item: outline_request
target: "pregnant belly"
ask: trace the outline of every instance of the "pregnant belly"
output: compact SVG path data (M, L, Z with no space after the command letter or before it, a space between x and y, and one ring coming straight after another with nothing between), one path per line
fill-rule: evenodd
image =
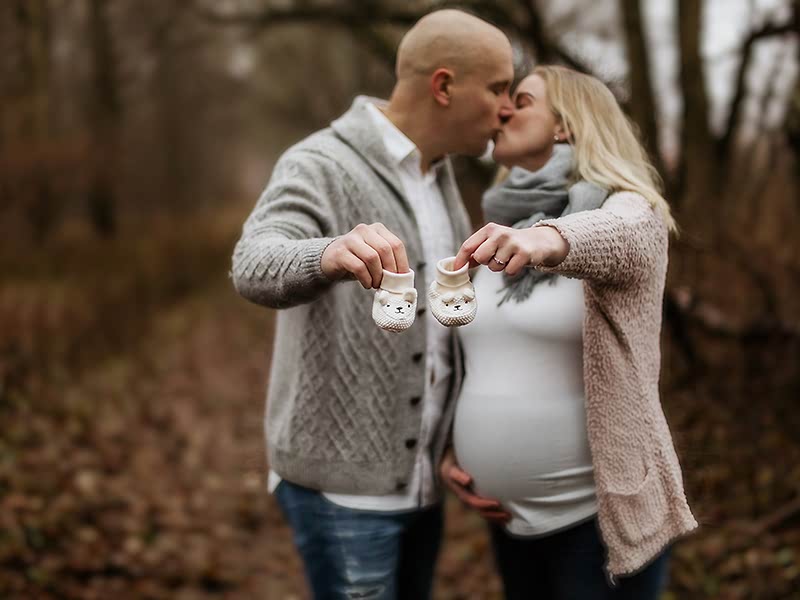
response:
M463 394L459 400L454 421L454 447L459 465L472 476L476 493L504 501L532 498L546 502L551 498L555 500L565 493L592 482L591 462L586 434L583 398L558 398L512 397Z

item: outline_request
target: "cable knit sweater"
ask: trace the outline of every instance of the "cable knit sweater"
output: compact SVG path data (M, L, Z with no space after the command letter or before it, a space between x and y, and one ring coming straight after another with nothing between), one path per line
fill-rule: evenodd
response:
M283 310L278 311L268 397L266 427L270 466L282 477L297 484L334 493L379 495L404 490L413 469L415 450L406 441L420 436L426 343L426 329L422 319L401 335L378 329L371 317L373 294L354 281L330 282L321 271L321 257L328 244L360 223L381 222L404 241L418 290L426 290L421 240L415 217L381 138L365 108L369 98L358 97L349 111L329 127L292 146L278 161L268 185L248 219L234 251L232 277L239 294L256 303ZM436 177L453 224L453 239L458 243L469 235L469 221L458 192L449 161ZM460 380L460 353L454 350L456 361L451 392L433 450L434 465L442 454ZM419 293L417 312L426 310L425 293Z
M668 231L662 219L638 193L622 192L611 195L601 208L540 222L537 226L554 226L569 243L568 256L557 267L540 269L583 280L586 309L583 334L587 427L597 492L600 531L608 550L608 571L615 576L637 571L673 540L698 526L686 502L681 472L659 396L660 340L663 295L668 261Z

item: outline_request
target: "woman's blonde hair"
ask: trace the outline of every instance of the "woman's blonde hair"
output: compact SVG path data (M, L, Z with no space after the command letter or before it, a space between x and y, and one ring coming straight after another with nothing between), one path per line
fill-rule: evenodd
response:
M624 113L610 90L598 79L564 67L546 65L537 67L531 72L545 81L547 102L564 128L574 152L578 177L601 186L611 191L632 191L640 194L660 213L671 231L676 231L677 227L667 202L662 195L662 182L636 135L634 127Z

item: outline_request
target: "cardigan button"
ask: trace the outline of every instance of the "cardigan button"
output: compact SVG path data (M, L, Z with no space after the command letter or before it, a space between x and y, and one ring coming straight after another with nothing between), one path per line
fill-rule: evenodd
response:
M417 352L412 355L412 361L416 363L420 362L424 355L422 352Z
M396 491L400 491L404 490L407 486L408 485L404 482L400 481L398 482L397 482L395 487Z
M422 316L425 312L426 309L424 308L419 308L417 312L417 316Z
M417 269L418 271L422 271L427 265L427 263L423 261L422 261L417 264Z
M417 440L412 438L408 438L410 439L405 440L405 447L408 449L412 449L416 446Z
M419 396L415 396L410 399L410 402L411 406L415 406L419 405L421 401L421 397Z

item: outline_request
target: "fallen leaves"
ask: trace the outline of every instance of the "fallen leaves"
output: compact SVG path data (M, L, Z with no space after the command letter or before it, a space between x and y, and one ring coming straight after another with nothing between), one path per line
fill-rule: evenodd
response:
M147 291L149 309L138 310L115 347L109 341L82 349L78 362L64 353L78 341L59 340L52 349L20 328L22 354L0 354L2 437L0 441L0 596L8 598L106 600L148 599L191 600L207 598L297 600L305 597L302 569L281 513L266 489L262 418L271 325L268 313L236 298L220 269L217 285L185 288L169 302L158 303L153 281ZM791 409L758 397L737 397L713 382L695 381L663 399L682 459L689 496L701 522L700 532L676 544L673 554L670 589L663 600L771 598L800 598L800 519L793 506L800 493L800 445ZM483 521L450 498L447 505L446 539L436 575L436 600L492 600L502 598ZM68 337L86 331L86 322L102 327L127 317L122 308L137 304L134 297L129 303L84 307L73 315L59 300L52 309L29 308L22 322L45 314L44 332ZM29 282L19 291L0 294L0 321L13 318L16 302L50 292ZM159 278L170 269L164 265L137 270ZM22 358L34 360L21 374L7 370ZM193 275L195 284L210 279L198 271ZM78 293L60 289L62 299Z

